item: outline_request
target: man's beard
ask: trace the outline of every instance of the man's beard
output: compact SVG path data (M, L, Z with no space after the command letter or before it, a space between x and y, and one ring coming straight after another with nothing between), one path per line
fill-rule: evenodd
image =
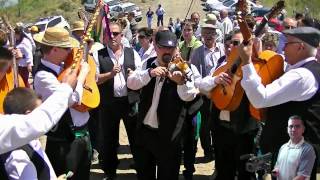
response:
M165 53L167 54L163 54L162 59L162 61L166 64L167 64L171 61L173 56L171 54Z

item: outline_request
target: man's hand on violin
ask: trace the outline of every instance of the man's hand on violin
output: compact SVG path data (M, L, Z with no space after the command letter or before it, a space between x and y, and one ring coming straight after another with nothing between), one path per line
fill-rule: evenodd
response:
M241 43L241 44L238 48L239 55L244 66L245 65L250 63L253 61L251 60L252 54L253 42L251 39L248 43L248 44Z
M167 68L160 66L159 66L155 68L150 71L150 73L151 77L155 77L157 76L162 77L166 77L168 72Z
M218 86L218 84L226 86L226 85L230 85L232 81L231 77L227 74L227 73L223 72L221 73L215 77L214 81Z
M186 80L185 77L181 71L173 71L172 74L169 70L168 74L168 78L175 82L179 85L181 85L185 84Z
M112 74L112 76L114 76L121 71L121 66L119 65L114 65L114 66L111 72Z

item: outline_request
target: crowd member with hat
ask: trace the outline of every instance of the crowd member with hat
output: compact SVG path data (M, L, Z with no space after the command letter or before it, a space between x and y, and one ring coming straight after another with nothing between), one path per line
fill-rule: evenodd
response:
M223 38L224 38L223 34L221 30L222 29L221 24L218 20L215 14L211 13L209 13L208 15L207 13L205 20L204 18L204 23L207 24L211 24L216 26L219 28L216 28L216 42L221 42L221 43L223 42Z
M117 150L119 146L119 128L120 120L122 119L124 123L128 137L133 158L135 161L134 140L134 131L136 124L137 113L135 109L136 104L139 100L139 93L130 89L127 85L127 79L129 71L134 70L141 66L141 60L138 53L132 48L126 47L120 42L124 35L120 24L116 23L109 23L111 37L107 36L106 39L107 46L104 48L98 51L97 70L98 83L100 92L101 100L99 110L99 120L101 124L101 131L98 132L101 136L100 149L99 156L100 164L105 173L105 179L116 179L116 172L119 162L117 155Z
M210 74L211 69L215 69L218 64L218 59L225 55L224 48L223 44L216 42L217 32L215 31L219 28L215 25L211 24L203 24L201 27L201 34L204 44L199 47L195 49L191 56L190 60L191 64L195 65L203 78L207 76L213 74ZM204 150L204 154L207 161L213 161L213 154L212 135L211 131L212 131L211 125L210 121L210 116L211 100L204 96L203 98L204 102L200 110L201 114L201 120L200 137L201 145Z
M263 52L265 50L277 51L277 47L279 40L279 34L270 32L266 32L262 38L262 48Z
M195 83L194 78L186 82L184 77L180 71L168 71L167 67L169 63L176 54L176 48L178 43L175 34L167 30L165 31L158 31L155 36L155 49L157 53L157 57L151 58L144 62L143 66L130 74L128 78L128 87L137 90L141 90L140 101L138 111L138 119L135 140L137 175L139 180L148 180L152 179L167 180L177 180L179 176L179 170L181 158L181 127L183 126L185 114L184 106L186 102L191 101L196 97ZM191 66L195 78L198 73L195 67Z
M85 29L84 30L85 26L84 28L84 22L80 20L79 21L75 21L72 25L71 33L74 38L77 39L80 43L81 39L81 38Z
M179 47L181 56L185 61L189 61L190 58L193 51L197 48L201 46L202 46L202 42L195 37L195 34L196 26L194 22L190 20L185 20L182 24L182 35L184 40L180 42L179 43Z
M64 174L71 170L74 174L73 179L89 179L91 156L91 146L89 136L87 129L87 123L89 119L89 112L80 112L73 108L70 107L75 104L79 104L81 101L83 91L83 87L89 68L88 63L82 63L79 74L76 88L69 101L70 108L65 113L62 117L60 123L47 134L47 139L46 152L52 164L56 174ZM57 87L61 84L57 78L63 69L62 65L66 60L72 49L79 46L79 42L75 39L71 37L66 29L57 27L47 28L45 32L34 35L34 39L40 44L41 51L43 52L43 57L34 78L34 88L37 94L41 95L43 100L47 99L52 94L56 91Z
M148 59L154 57L156 57L156 53L154 48L152 40L153 30L145 27L146 28L140 28L138 31L138 39L141 46L141 47L138 53L139 53L140 57L141 57L141 61L143 62Z
M305 139L314 145L319 148L320 136L320 124L319 115L320 111L319 107L320 99L319 89L320 75L320 66L315 57L320 40L320 31L311 27L297 27L299 28L289 29L282 32L286 35L286 40L284 50L285 60L288 64L284 74L266 86L261 83L261 79L253 66L251 58L252 52L252 41L246 46L242 44L239 49L239 53L243 64L242 68L243 74L243 78L241 84L245 91L252 105L257 108L264 108L268 107L267 112L266 124L262 132L260 143L263 153L271 152L274 153L275 157L281 145L287 141L288 135L285 131L287 124L287 119L294 114L299 116L306 121L306 128Z

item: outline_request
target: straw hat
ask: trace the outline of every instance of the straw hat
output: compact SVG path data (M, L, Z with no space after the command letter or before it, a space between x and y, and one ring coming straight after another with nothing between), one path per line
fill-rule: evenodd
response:
M80 30L83 31L84 29L84 22L82 21L76 21L72 24L72 27L71 31L76 31Z
M79 42L75 39L76 38L70 37L69 33L66 29L59 27L52 27L50 28L49 28L43 33L36 34L33 36L34 40L42 44L49 46L59 47L66 48L78 47L79 46Z
M33 33L38 33L39 32L39 28L37 26L33 25L34 26L31 26L29 30Z
M207 21L217 21L217 18L215 14L211 13L207 14L205 19L204 20L205 24Z

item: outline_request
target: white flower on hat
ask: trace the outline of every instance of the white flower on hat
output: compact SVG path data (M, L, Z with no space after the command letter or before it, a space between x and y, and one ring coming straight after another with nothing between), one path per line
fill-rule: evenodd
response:
M168 45L173 45L173 42L172 41L168 41Z

